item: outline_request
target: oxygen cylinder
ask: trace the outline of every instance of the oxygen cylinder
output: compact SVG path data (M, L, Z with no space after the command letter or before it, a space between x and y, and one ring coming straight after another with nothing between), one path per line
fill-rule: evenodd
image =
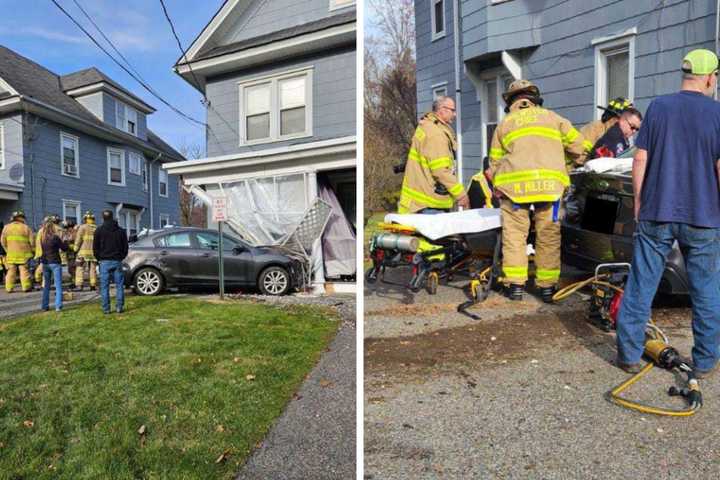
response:
M396 250L415 253L418 249L420 243L418 238L412 236L389 233L375 234L373 241L376 247L391 250Z

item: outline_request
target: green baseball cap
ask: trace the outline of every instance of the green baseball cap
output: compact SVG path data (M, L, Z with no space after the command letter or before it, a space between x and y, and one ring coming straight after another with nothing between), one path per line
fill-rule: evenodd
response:
M684 57L682 65L682 72L689 73L696 75L710 75L718 69L718 56L713 52L706 49L697 49L692 51L691 51Z

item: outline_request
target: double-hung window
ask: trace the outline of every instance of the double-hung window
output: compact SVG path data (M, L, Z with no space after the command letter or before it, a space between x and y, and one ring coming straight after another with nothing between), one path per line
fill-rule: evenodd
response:
M431 12L431 27L432 31L431 37L432 41L436 40L445 36L446 35L445 24L445 0L430 0Z
M439 97L443 96L447 96L447 82L443 82L439 84L437 84L432 86L432 93L433 101L434 101Z
M627 32L619 36L591 41L595 48L595 100L594 105L606 105L611 100L618 97L628 98L632 102L634 94L635 32ZM597 119L602 115L602 111L594 108Z
M312 135L312 71L308 70L284 74L273 78L265 78L240 84L240 119L241 145L276 141L308 136Z
M124 151L116 148L107 148L107 155L108 177L108 185L125 186L125 158Z
M61 171L62 175L79 178L79 141L78 137L62 132L60 134L62 169Z
M63 200L62 203L63 221L69 221L71 220L78 224L80 223L81 213L81 204L79 201L69 200Z
M170 225L170 216L167 214L160 214L159 217L160 224L160 228L163 228L169 225Z
M116 99L116 126L117 128L133 135L137 136L137 112L138 111Z
M168 197L168 172L161 167L159 168L158 181L159 183L158 188L159 188L158 192L161 197Z
M136 175L141 175L142 164L144 159L142 155L136 152L129 152L129 173Z

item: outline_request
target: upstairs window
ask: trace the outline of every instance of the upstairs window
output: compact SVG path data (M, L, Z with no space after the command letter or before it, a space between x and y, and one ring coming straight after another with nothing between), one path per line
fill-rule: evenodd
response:
M240 84L241 113L240 118L241 145L270 142L303 137L312 135L312 74L310 69L302 72L288 74Z
M135 152L129 152L129 173L136 175L141 175L142 164L144 159L142 155Z
M108 172L108 185L125 186L125 160L124 151L122 150L112 148L108 148L107 152Z
M133 135L137 136L137 112L136 110L117 100L116 101L116 126L117 128Z
M78 137L61 132L60 134L61 150L62 168L61 173L64 175L79 178L79 141Z
M445 4L444 0L430 0L431 10L431 25L432 33L431 37L433 41L445 36Z
M142 161L142 181L143 189L146 193L148 191L149 183L149 174L148 163L143 156Z
M168 172L160 167L158 176L159 184L159 195L162 197L168 197Z

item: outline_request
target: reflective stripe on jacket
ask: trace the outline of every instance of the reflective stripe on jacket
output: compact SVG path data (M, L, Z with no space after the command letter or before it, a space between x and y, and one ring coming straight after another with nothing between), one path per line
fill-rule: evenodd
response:
M88 261L95 261L93 246L94 237L97 226L94 224L87 223L80 226L77 231L75 239L75 249L78 253L78 255Z
M3 247L6 251L6 256L5 260L6 264L17 264L21 265L26 263L33 257L34 243L34 236L31 228L23 222L15 221L5 226L0 237L0 241Z
M584 152L583 137L568 120L547 109L535 106L526 99L520 99L511 106L510 112L496 129L493 136L490 153L490 169L493 176L493 186L515 203L553 202L561 198L564 190L570 183L565 161L565 155L578 156Z
M455 165L454 154L456 147L455 135L451 127L444 123L433 113L428 113L421 120L416 130L412 140L408 156L398 209L398 213L414 213L425 208L446 209L452 208L456 199L466 194L463 186L459 183L455 174ZM436 187L442 186L447 190L447 194L437 193Z

